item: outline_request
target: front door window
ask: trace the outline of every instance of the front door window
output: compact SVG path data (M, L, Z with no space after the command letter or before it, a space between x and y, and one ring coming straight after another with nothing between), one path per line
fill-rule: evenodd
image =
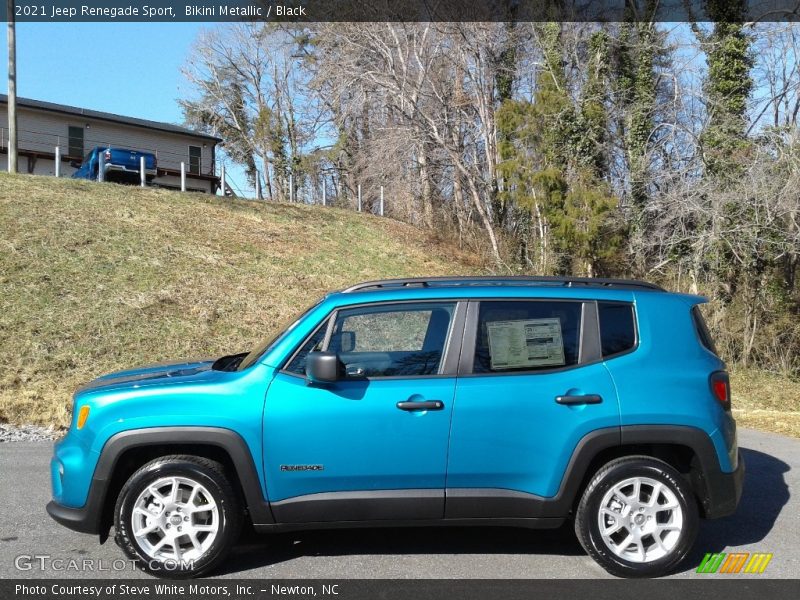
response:
M381 305L343 310L338 313L329 344L328 350L337 353L345 366L349 377L390 377L435 375L439 373L455 304L429 304Z

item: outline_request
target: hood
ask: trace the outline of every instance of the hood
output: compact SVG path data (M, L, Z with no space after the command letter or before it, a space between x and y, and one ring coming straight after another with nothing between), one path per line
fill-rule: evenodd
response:
M81 393L103 389L117 389L127 387L137 388L153 385L161 385L171 383L186 383L208 379L217 371L210 370L215 359L195 359L176 362L161 363L125 370L104 375L79 388L76 393Z

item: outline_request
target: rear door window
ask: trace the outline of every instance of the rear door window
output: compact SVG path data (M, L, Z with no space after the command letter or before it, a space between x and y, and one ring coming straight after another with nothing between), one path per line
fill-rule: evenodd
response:
M473 373L498 373L536 371L558 369L577 365L579 358L582 306L582 302L549 301L490 301L480 302Z

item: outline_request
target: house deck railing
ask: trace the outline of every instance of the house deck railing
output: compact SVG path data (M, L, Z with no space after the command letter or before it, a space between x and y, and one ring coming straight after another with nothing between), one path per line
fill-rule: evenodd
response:
M56 147L60 148L62 161L80 161L90 149L99 146L128 148L133 150L155 154L159 168L174 171L180 171L181 163L185 163L188 173L215 177L215 167L213 159L204 155L200 161L199 170L193 169L196 164L196 158L190 157L188 146L185 153L174 152L156 148L140 147L131 148L129 144L119 143L112 137L107 137L102 139L84 138L80 155L70 153L69 137L50 133L25 129L18 129L18 149L21 154L30 154L55 159ZM8 127L0 127L0 152L7 154L8 136Z

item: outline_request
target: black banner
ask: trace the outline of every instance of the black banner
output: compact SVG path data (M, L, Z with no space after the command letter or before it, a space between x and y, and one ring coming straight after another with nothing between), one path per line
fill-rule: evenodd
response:
M228 580L214 579L174 581L154 579L124 580L0 580L0 597L4 600L18 599L45 600L125 599L194 600L273 600L285 598L308 600L325 598L332 600L443 600L452 598L462 600L514 600L559 599L623 600L629 598L653 600L674 600L678 598L702 598L706 600L785 600L797 598L800 593L800 580L774 580L757 578L723 579L711 575L689 580L597 580L585 579L563 580L269 580Z
M711 20L707 8L708 0L562 0L193 0L15 0L14 17L19 22L169 22L188 21L217 22L251 20L274 22L410 22L419 21L442 22L498 21L534 22L539 21L585 21L589 22L650 21L678 22ZM719 0L715 0L717 8L714 20L750 21L800 21L800 5L797 0L743 0L744 10L719 9ZM1 2L0 20L7 20L6 2Z

